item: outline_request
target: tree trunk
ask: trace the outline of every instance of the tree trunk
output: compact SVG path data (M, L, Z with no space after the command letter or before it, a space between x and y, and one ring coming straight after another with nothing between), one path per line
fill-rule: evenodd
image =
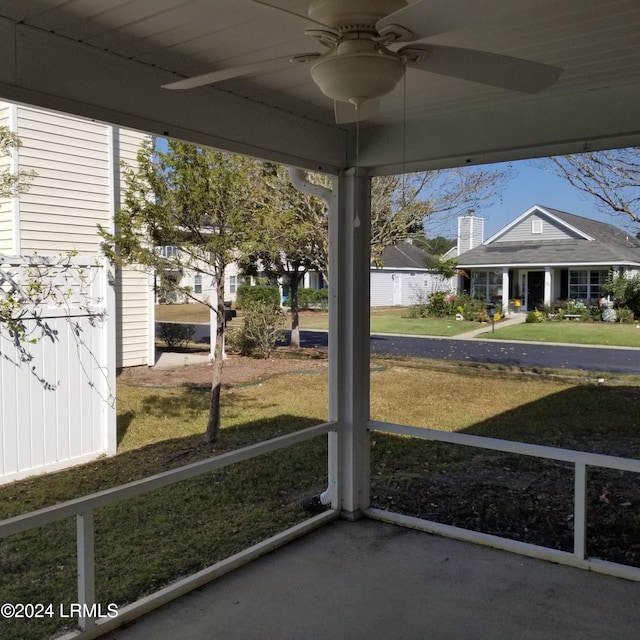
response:
M300 348L299 312L298 294L299 284L301 279L297 276L291 276L289 285L290 289L289 293L290 299L291 328L290 347L296 349Z
M217 293L216 326L216 340L214 350L214 357L212 371L212 384L209 414L205 436L206 443L212 443L216 441L219 435L220 417L220 399L222 378L224 347L224 278L217 278Z

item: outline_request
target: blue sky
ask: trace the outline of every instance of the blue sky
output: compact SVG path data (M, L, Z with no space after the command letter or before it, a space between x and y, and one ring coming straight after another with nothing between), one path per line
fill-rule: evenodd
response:
M485 219L485 240L535 204L549 207L624 227L624 219L614 218L598 208L596 200L570 185L568 181L550 173L539 166L543 160L523 161L511 163L514 170L513 177L501 192L502 198L491 205L478 208L475 214ZM456 236L457 224L453 221L435 235ZM497 168L504 165L492 165Z
M513 176L501 191L502 198L496 198L494 204L478 208L475 214L485 219L485 240L535 204L549 207L616 225L621 228L625 227L626 219L620 216L615 217L598 208L596 199L571 186L568 181L552 174L541 167L545 159L521 161L510 163L513 168ZM426 234L430 237L441 235L450 238L455 238L457 231L457 219L453 219L443 224L439 223L432 230L427 226ZM502 168L507 165L496 164L479 167L484 169ZM162 150L166 149L166 140L158 139Z

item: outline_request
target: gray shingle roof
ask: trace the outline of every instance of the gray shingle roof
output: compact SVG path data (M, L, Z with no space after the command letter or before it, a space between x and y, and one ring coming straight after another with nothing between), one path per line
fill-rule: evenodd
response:
M469 268L476 266L563 265L598 264L605 266L623 265L640 265L640 243L637 239L613 225L593 220L544 206L540 211L545 211L589 236L595 240L578 239L544 240L513 242L503 242L497 241L477 247L461 255L459 259L459 266Z
M408 242L402 241L395 245L385 248L381 257L382 267L388 269L427 269L426 259L430 257L428 253L416 246Z

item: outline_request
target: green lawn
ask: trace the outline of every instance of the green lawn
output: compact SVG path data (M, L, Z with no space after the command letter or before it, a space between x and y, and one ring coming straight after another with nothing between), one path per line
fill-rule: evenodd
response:
M545 342L596 345L630 347L640 347L640 328L634 324L626 324L595 322L563 321L548 321L541 323L522 323L501 328L499 322L496 326L495 333L488 333L480 334L480 338L490 337L495 339L536 341Z
M155 318L156 322L180 322L197 324L210 322L210 311L209 307L203 304L195 303L190 304L161 304L155 306Z
M495 339L518 340L631 347L640 347L640 330L636 324L626 324L595 322L564 321L560 322L526 323L502 328L500 322L496 324L495 333L491 334L491 328L487 326L484 334L479 335L483 338L490 337ZM452 318L410 318L408 308L371 308L371 332L410 335L426 335L444 337L452 336L482 328L480 324L468 321L457 321ZM156 305L156 321L177 321L193 323L209 322L209 308L199 304L191 304L183 305ZM303 329L328 329L328 314L324 312L306 312L301 315L300 324Z
M410 318L408 308L371 308L371 333L382 333L411 335L452 336L479 328L479 324L468 321L457 321L452 318ZM309 314L302 314L300 322L303 329L328 329L328 314L320 312Z
M217 561L306 518L296 501L326 487L326 438L320 438L97 511L96 518L97 602L124 604ZM378 359L373 362L371 416L377 419L447 430L632 456L640 454L638 381L629 377L626 386L589 383L586 378L566 380L519 375L478 366L471 368L444 367L417 360ZM312 375L289 374L272 377L257 384L238 385L223 390L222 430L219 443L213 448L202 443L209 395L205 388L152 388L118 385L118 455L75 468L6 485L0 495L0 519L125 483L326 420L327 414L327 378L324 372ZM75 523L70 520L0 541L0 592L6 602L75 602ZM406 482L428 469L441 473L459 468L466 455L450 447L377 433L372 435L373 492L397 503L406 492ZM61 629L60 620L1 621L0 637L39 640Z

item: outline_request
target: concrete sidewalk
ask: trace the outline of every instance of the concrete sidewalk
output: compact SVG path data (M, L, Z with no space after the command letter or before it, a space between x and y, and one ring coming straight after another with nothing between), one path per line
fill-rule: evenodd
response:
M105 637L114 640L316 640L638 640L640 632L640 584L436 536L371 520L351 523L339 519L255 561Z
M449 339L453 339L462 340L475 338L479 335L484 334L487 339L491 339L492 328L490 323L483 325L477 329L450 337ZM513 325L525 323L527 314L525 313L518 313L501 320L496 324L496 328L502 328Z

